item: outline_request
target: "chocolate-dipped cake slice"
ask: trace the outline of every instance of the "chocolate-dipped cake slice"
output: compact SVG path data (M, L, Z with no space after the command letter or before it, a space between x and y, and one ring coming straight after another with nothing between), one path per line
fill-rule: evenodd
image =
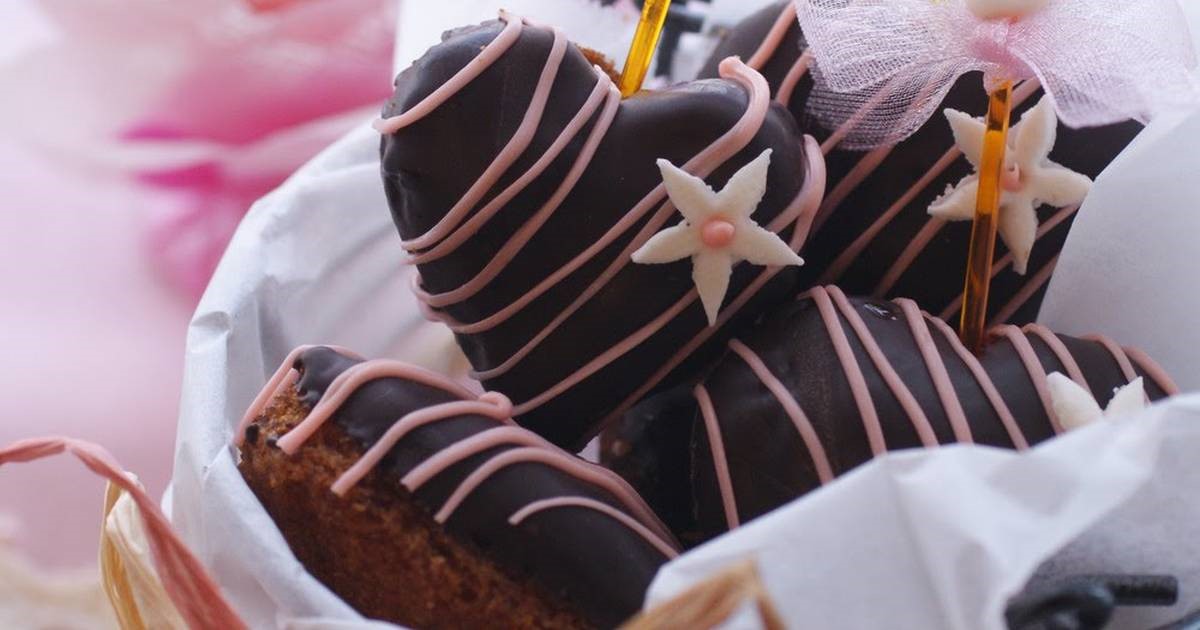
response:
M365 361L337 348L311 347L295 350L267 385L242 422L240 471L282 532L297 557L310 572L364 615L417 628L509 627L552 628L609 628L638 612L644 593L659 566L675 555L677 544L639 496L615 474L570 455L511 422L511 402L495 392L477 396L441 376L396 361Z
M851 293L876 297L908 296L941 318L952 319L959 309L971 222L947 220L952 214L937 206L945 192L974 171L960 149L948 117L937 113L914 135L896 145L868 151L844 150L845 129L825 129L805 114L809 100L815 96L812 63L791 1L772 4L731 29L700 76L716 76L718 62L730 55L740 55L768 80L775 101L786 104L806 131L820 138L827 159L829 187L804 254L808 264L802 269L804 286L835 283ZM1038 199L1047 203L1015 218L998 243L996 272L991 287L990 314L992 323L1026 323L1034 321L1078 207L1079 191L1042 190ZM1059 166L1090 178L1096 177L1143 128L1138 122L1131 121L1098 128L1076 129L1054 124L1039 140L1052 148L1047 155L1038 155L1037 163ZM988 105L980 73L971 73L958 80L940 107L982 117ZM1044 95L1037 85L1029 81L1015 88L1013 123L1023 120ZM1011 155L1025 150L1012 146ZM941 212L931 217L931 207ZM961 128L971 123L958 120Z
M453 328L480 381L513 400L516 420L563 447L579 448L607 421L654 389L684 380L712 358L727 332L785 298L794 285L795 269L734 263L724 300L710 325L687 259L667 264L636 264L631 256L657 233L681 221L657 161L663 160L721 190L736 173L770 152L761 200L750 219L780 236L794 252L802 244L824 188L817 173L823 167L815 142L803 138L787 110L772 103L763 77L734 58L719 65L717 78L622 99L608 74L559 32L503 14L501 20L453 31L397 79L395 94L383 111L382 169L386 193L405 247L420 272L415 291L431 316Z
M848 297L837 287L818 287L767 318L751 332L729 343L729 352L686 400L676 399L659 406L668 415L639 423L664 426L658 431L675 435L673 441L658 437L650 454L647 446L629 441L614 464L620 471L637 471L651 487L651 504L688 489L663 487L679 477L656 469L649 457L667 460L682 458L671 446L690 441L691 489L696 523L672 523L692 541L706 539L768 512L887 451L962 442L1023 449L1054 436L1079 418L1060 417L1048 374L1061 373L1089 391L1102 408L1116 390L1142 376L1145 394L1153 401L1176 392L1170 377L1146 355L1100 336L1080 338L1057 335L1038 325L997 327L984 353L978 357L966 350L947 323L923 311L911 300L885 301Z

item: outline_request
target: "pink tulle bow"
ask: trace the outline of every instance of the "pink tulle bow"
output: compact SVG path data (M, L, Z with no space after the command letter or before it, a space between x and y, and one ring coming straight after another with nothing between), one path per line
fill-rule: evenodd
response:
M829 129L842 127L846 134L842 148L866 149L902 141L929 120L959 76L972 71L982 71L988 88L1000 81L1038 79L1052 99L1063 122L1073 127L1096 126L1133 118L1146 120L1166 110L1197 103L1200 88L1194 71L1196 60L1182 10L1175 0L1050 0L1046 7L1019 18L984 20L971 11L966 0L794 0L799 21L816 62L815 74L818 86L808 101L809 114Z

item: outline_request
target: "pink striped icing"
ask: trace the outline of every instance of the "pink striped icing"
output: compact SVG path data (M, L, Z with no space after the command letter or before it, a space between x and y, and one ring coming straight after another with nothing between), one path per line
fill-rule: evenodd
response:
M1124 377L1129 381L1133 381L1138 376L1126 352L1116 343L1111 339L1106 336L1098 334L1093 334L1082 337L1083 339L1101 344L1107 350L1119 367Z
M1046 327L1036 324L1030 324L1022 327L1022 331L1028 334L1033 334L1049 347L1065 370L1068 376L1087 391L1092 391L1082 371L1069 350L1059 338Z
M887 447L883 432L870 391L828 292L824 287L816 287L808 294L813 300L825 325L850 388L854 400L865 428L872 453L876 456L886 453Z
M291 351L276 371L268 380L266 385L255 398L236 426L233 445L240 448L244 441L246 430L253 421L264 412L269 401L285 389L294 385L300 375L292 367L303 353L315 347L311 345L302 345ZM332 349L352 358L362 358L349 350L336 346L328 346Z
M848 322L885 382L896 398L904 412L908 415L923 445L935 446L939 443L927 417L914 396L904 383L881 349L859 314L840 289L831 285L827 290L837 308Z
M495 392L486 392L477 401L465 400L435 405L411 412L392 425L378 441L369 448L365 454L356 461L354 465L340 476L331 487L332 491L339 496L343 496L375 467L397 443L412 431L420 427L454 417L465 415L478 415L491 418L500 422L511 423L512 404L506 397Z
M407 473L402 480L403 486L413 490L455 463L475 453L503 445L518 445L489 460L462 482L438 512L437 521L444 522L469 494L497 470L514 463L535 462L550 466L606 491L627 508L643 525L636 533L651 532L658 540L655 547L673 549L674 539L636 492L617 474L562 452L537 435L516 426L511 417L511 403L502 394L487 392L476 398L458 383L422 368L388 360L373 360L356 365L336 377L321 399L295 428L275 443L280 448L291 455L361 387L377 379L398 378L440 389L464 399L416 410L397 420L380 439L333 484L332 491L341 497L367 475L400 440L417 428L464 415L482 416L496 421L498 426L469 437L434 455ZM285 377L272 377L264 389L268 398L278 390ZM283 367L289 368L310 345L291 352ZM281 368L276 375L289 373ZM266 405L256 399L256 405Z
M716 475L717 482L728 529L734 529L740 525L739 517L726 454L719 423L711 399L706 388L702 384L696 386L693 393L697 401L705 427Z
M807 73L811 66L814 57L811 52L806 50L798 59L781 82L775 97L775 102L782 104L787 105L800 81Z
M997 325L1007 321L1043 287L1049 282L1058 261L1058 254L1045 265L1030 277L1027 283L1002 306L993 317L989 325Z
M926 365L929 374L955 436L956 441L962 443L973 443L973 438L969 423L944 362L924 320L921 311L913 301L906 299L899 299L894 302L900 307L906 318L919 351Z
M730 340L729 348L741 358L781 405L796 428L812 461L819 480L823 484L829 483L835 477L832 468L820 439L810 421L786 386L777 378L756 353L738 340Z
M925 314L925 318L928 323L939 330L950 346L967 367L974 377L1005 428L1016 450L1024 450L1028 448L1029 444L1011 411L991 379L976 356L962 345L957 335L944 320Z
M567 507L581 507L602 513L616 520L640 535L669 559L673 559L679 555L677 551L642 524L624 513L605 503L586 497L557 497L533 502L527 505L510 516L509 523L516 527L527 518L545 510Z
M745 64L756 70L761 71L765 65L774 55L779 48L788 31L798 23L795 7L789 2L773 24L760 46Z
M1171 396L1179 394L1180 390L1173 380L1163 368L1140 349L1132 347L1124 348L1130 359L1152 379L1166 395Z
M518 179L444 239L429 250L410 256L408 263L421 264L437 260L452 252L472 236L508 203L524 190L552 164L591 118L607 97L608 108L615 109L612 103L619 103L620 97L619 92L601 69L593 68L599 77L596 86L586 102L542 156ZM594 149L595 140L589 140L580 158L587 160ZM606 110L599 136L603 134L611 121L612 115ZM598 135L594 129L592 136ZM590 152L586 147L592 147Z
M340 408L353 393L368 382L386 378L398 378L441 389L465 399L473 397L471 393L460 385L440 375L420 367L396 361L384 360L374 360L360 363L343 372L332 382L319 402L299 424L277 441L277 446L291 456Z
M1063 428L1054 410L1046 382L1047 374L1032 346L1023 332L1015 326L1009 325L1003 325L993 330L992 335L1001 335L1008 339L1025 368L1056 434L1063 433Z

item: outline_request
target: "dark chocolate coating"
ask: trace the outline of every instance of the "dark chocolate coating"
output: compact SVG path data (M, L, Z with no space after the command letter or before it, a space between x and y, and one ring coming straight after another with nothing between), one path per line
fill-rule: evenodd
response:
M497 278L475 296L444 309L458 321L473 322L498 312L593 243L662 181L655 161L661 157L681 166L733 126L745 113L749 94L734 81L709 80L626 98L584 175L551 218ZM551 32L527 25L514 46L461 92L420 121L382 140L382 169L386 193L399 231L407 239L423 234L465 193L512 135L525 112L551 46ZM659 316L693 288L690 259L666 265L627 264L605 287L509 372L483 383L489 389L506 394L518 405L545 391ZM578 449L600 430L598 424L648 380L676 351L708 326L698 300L646 341L572 388L516 420L561 446ZM550 197L573 163L598 113L552 165L465 244L443 259L419 266L424 288L437 294L460 286L490 261L503 243ZM457 338L476 371L492 368L506 360L559 314L611 263L653 213L649 213L608 248L505 323L480 333ZM763 126L745 148L706 179L719 190L733 173L768 148L773 149L766 196L753 217L765 226L797 197L806 175L802 136L784 107L773 105ZM385 117L406 111L463 68L502 29L499 22L455 31L398 77L395 95L384 108ZM549 97L544 119L532 143L484 199L489 199L523 173L548 147L594 89L596 77L584 54L570 45ZM718 334L660 384L661 389L691 377L714 358L723 336L788 296L797 276L794 269L779 274ZM735 267L728 296L738 295L763 268L741 263ZM791 226L780 235L790 239Z
M879 297L908 296L937 315L961 295L971 222L947 223L887 292L876 291L884 277L917 233L929 222L928 207L945 189L973 171L962 156L911 200L839 277L824 277L831 263L954 146L951 128L940 110L914 135L897 145L872 175L856 187L810 237L802 253L807 263L802 270L802 288L821 282L836 283L849 293ZM1051 160L1094 179L1140 132L1142 124L1132 121L1098 128L1072 129L1060 123ZM1074 214L1036 240L1025 277L1005 268L992 282L989 312L994 316L1030 282L1032 276L1055 260L1064 245ZM749 60L788 3L782 2L763 9L731 29L699 76L715 76L717 62L733 54ZM762 73L775 91L805 47L799 24L792 24L775 54L763 66ZM987 111L987 99L979 73L962 76L941 106L981 116ZM816 125L804 111L814 82L810 72L801 80L787 105L806 132L824 141L831 132ZM835 149L827 155L828 191L833 191L866 153ZM1043 284L1007 321L1017 325L1035 320L1048 284ZM1040 89L1013 112L1013 124L1044 95ZM1045 206L1037 213L1043 222L1057 211ZM997 241L997 260L1008 252L1002 239Z
M531 578L566 601L599 627L614 627L640 610L645 591L666 556L642 537L610 517L590 509L562 508L538 512L515 527L506 522L509 516L533 501L560 496L586 496L625 511L620 501L606 491L551 466L524 461L498 470L470 495L445 524L448 531L520 579ZM443 390L403 379L389 378L372 381L359 388L333 416L333 420L367 451L399 418L412 411L458 399ZM498 426L497 420L466 414L423 426L403 437L380 463L381 472L396 479L397 493L406 494L398 479L433 455L473 435ZM317 403L336 376L360 362L321 346L305 352L294 366L302 373L298 389L307 405ZM438 509L464 478L493 456L516 446L508 444L492 448L454 465L419 488L412 498L432 512Z
M742 524L820 486L812 458L782 405L738 354L728 353L703 382L712 399ZM873 457L863 421L826 326L812 298L806 296L776 311L742 340L786 387L815 428L835 475L843 474ZM927 417L940 445L957 441L904 312L891 302L851 297L851 304ZM1027 370L1009 340L995 336L979 359L1031 445L1054 436L1054 429ZM1015 444L966 364L937 329L928 328L966 415L975 444L1012 448ZM837 315L866 381L889 450L922 447L915 428L840 310ZM694 411L692 481L699 527L707 538L727 530L704 420ZM1077 363L1095 397L1103 406L1127 380L1115 358L1098 342L1058 335ZM1049 347L1034 334L1025 334L1047 374L1068 371ZM1164 386L1148 376L1143 382L1151 400L1165 397ZM1143 377L1147 374L1135 361L1134 367Z

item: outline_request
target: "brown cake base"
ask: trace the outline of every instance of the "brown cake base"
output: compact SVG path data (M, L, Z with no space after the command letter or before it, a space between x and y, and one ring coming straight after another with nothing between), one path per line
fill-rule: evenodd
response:
M327 423L292 457L275 447L273 442L302 420L309 408L290 390L275 400L248 430L239 469L306 569L363 615L416 628L590 628L581 617L525 579L514 579L470 546L445 532L423 507L413 502L398 482L373 471L343 498L334 495L329 486L363 454L336 423Z

